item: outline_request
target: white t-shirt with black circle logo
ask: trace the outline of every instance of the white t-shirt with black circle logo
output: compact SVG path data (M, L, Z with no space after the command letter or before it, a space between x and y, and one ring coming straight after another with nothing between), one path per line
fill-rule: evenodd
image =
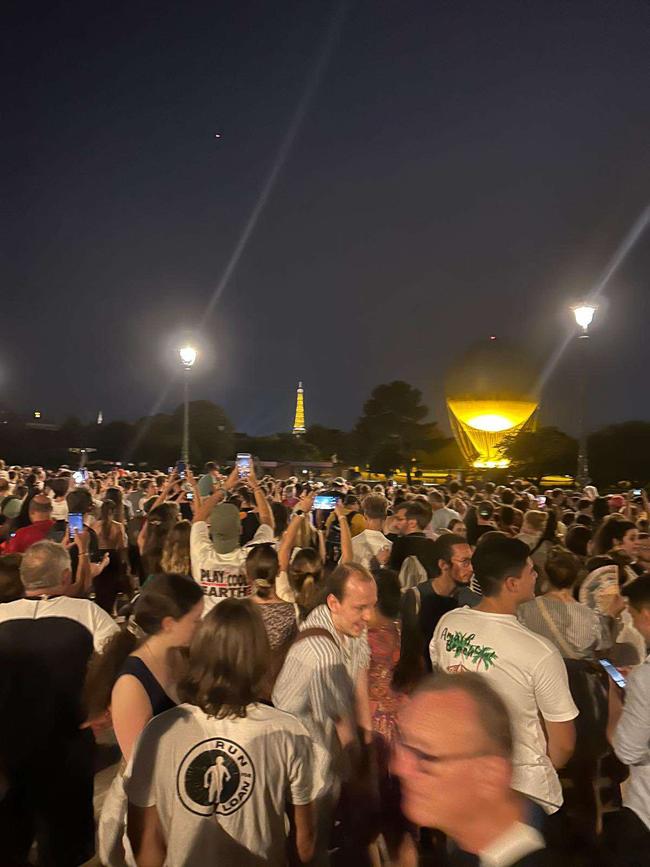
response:
M139 807L156 806L167 843L167 863L195 867L213 865L286 865L285 804L304 805L312 802L315 789L311 740L304 726L289 714L262 704L249 705L245 718L216 719L207 715L199 708L185 704L157 716L148 724L140 738L132 761L131 774L125 785L130 802Z

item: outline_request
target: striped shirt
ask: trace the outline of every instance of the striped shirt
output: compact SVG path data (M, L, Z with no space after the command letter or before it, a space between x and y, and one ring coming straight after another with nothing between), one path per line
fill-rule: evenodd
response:
M611 632L606 618L598 614L586 605L576 602L565 602L560 599L544 596L524 603L517 609L517 618L527 628L546 638L558 647L561 654L565 656L565 649L559 644L556 634L550 627L540 608L541 604L576 659L594 659L597 651L607 649L612 643Z
M272 696L273 704L278 708L294 715L305 725L313 740L317 767L328 789L333 786L340 749L335 722L343 718L355 719L355 686L361 672L369 667L370 651L366 635L356 638L339 635L333 624L329 608L324 604L313 610L300 629L324 628L334 637L335 643L325 637L312 637L296 643L290 648L279 676L276 681Z

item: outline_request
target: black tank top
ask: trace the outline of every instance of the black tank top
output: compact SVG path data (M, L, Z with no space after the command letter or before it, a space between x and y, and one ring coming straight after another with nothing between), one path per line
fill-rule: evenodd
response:
M123 675L131 675L138 679L145 690L147 694L151 704L154 717L163 712L175 707L176 703L167 695L153 674L146 665L140 658L133 656L128 656L117 678Z

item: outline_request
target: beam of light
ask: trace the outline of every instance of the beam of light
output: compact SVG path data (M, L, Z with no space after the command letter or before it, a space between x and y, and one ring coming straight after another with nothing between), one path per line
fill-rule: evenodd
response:
M323 39L322 47L316 58L287 131L281 142L267 178L261 189L259 196L246 222L220 279L206 307L199 326L199 331L204 327L225 289L238 264L262 212L270 197L278 177L287 160L292 146L314 97L333 52L348 12L348 0L343 0L335 10L332 19ZM173 377L167 384L152 407L146 421L129 447L122 461L128 461L148 432L151 423L149 419L159 413L177 379Z
M133 440L129 443L128 447L122 457L121 462L124 464L130 461L139 446L147 434L151 426L153 418L160 412L172 388L177 383L178 375L174 375L168 382L152 406L148 414L142 418L146 419L141 426Z
M344 0L335 11L329 26L324 37L322 47L308 76L300 98L286 133L281 142L267 178L262 187L257 200L245 224L219 281L206 307L201 323L202 328L213 311L237 266L260 217L272 193L278 177L286 162L293 144L321 81L325 70L330 60L348 11L348 1Z
M606 286L612 277L622 264L644 231L650 223L650 204L641 213L617 249L605 268L602 274L590 293L585 299L585 304L596 305ZM575 335L575 329L571 329L562 340L551 355L539 378L537 387L540 394L552 375L564 353Z

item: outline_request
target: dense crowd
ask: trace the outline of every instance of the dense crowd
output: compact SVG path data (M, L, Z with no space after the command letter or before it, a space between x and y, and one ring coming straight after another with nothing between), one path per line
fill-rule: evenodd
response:
M223 470L209 462L198 479L183 463L169 473L0 467L0 865L80 866L95 855L109 867L314 864L397 865L643 865L650 845L650 507L645 490L601 496L595 488L541 492L529 482L424 485L258 478L250 460ZM92 800L98 741L113 732L122 757L98 818Z

